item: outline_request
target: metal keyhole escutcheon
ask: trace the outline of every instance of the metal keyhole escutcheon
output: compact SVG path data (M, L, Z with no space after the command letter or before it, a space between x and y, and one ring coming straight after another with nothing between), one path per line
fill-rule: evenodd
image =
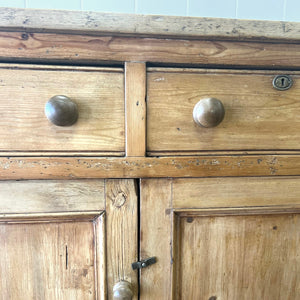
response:
M292 86L293 82L292 78L288 75L277 75L273 80L273 87L277 89L278 90L286 90L290 88Z

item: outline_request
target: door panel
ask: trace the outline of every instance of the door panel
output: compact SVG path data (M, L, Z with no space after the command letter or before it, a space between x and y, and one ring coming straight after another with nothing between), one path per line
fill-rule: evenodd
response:
M133 292L133 299L137 299L138 292L137 273L131 269L131 263L138 260L137 253L137 216L137 189L134 179L109 179L107 180L72 180L64 181L58 180L0 181L0 291L0 300L40 300L113 299L113 288L116 283L125 280L129 282Z
M2 300L9 299L96 299L100 286L104 286L104 273L98 275L102 282L97 282L97 271L102 272L97 267L97 256L101 260L105 259L97 252L97 245L94 241L99 233L103 231L104 221L104 215L97 216L100 226L96 226L93 220L71 219L67 220L55 219L46 222L39 220L34 221L18 220L12 222L0 224L0 251L2 254L0 258L0 265L1 273L6 276L1 276L0 284L1 296ZM99 243L98 248L101 249L105 243L103 235Z
M227 299L296 299L296 291L299 286L300 259L297 255L300 245L299 235L300 221L300 216L291 214L283 215L220 216L195 217L187 216L178 216L178 230L176 234L178 239L177 268L178 279L176 283L176 299Z
M141 258L148 256L157 256L157 264L141 270L141 299L197 299L201 300L230 299L276 299L281 300L296 299L300 292L300 259L299 255L300 239L300 187L297 183L299 178L271 177L267 179L258 178L164 179L146 179L141 181ZM272 189L274 197L272 202Z

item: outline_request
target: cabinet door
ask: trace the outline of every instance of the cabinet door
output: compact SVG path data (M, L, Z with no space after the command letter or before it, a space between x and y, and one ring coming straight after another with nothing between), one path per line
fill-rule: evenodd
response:
M137 259L137 215L136 211L137 197L135 185L133 180L97 180L37 181L8 181L0 183L0 268L1 272L0 285L0 299L4 300L61 299L113 299L113 286L120 281L125 280L131 283L133 294L137 297L137 281L134 273L131 269L131 263Z
M141 299L197 299L201 300L232 299L267 299L293 300L300 296L300 191L299 178L292 177L262 178L222 178L141 180L141 257L157 256L157 263L150 267L141 270Z

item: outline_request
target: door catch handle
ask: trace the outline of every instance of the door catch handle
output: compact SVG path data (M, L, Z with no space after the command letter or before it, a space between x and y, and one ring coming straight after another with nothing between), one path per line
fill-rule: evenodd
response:
M132 268L133 270L137 269L141 269L153 264L156 263L156 257L152 257L139 261L132 263Z

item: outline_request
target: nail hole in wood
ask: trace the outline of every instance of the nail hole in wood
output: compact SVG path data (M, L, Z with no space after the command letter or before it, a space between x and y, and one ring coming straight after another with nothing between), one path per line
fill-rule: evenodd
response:
M27 33L23 33L21 36L22 40L28 40L29 39L29 35Z

